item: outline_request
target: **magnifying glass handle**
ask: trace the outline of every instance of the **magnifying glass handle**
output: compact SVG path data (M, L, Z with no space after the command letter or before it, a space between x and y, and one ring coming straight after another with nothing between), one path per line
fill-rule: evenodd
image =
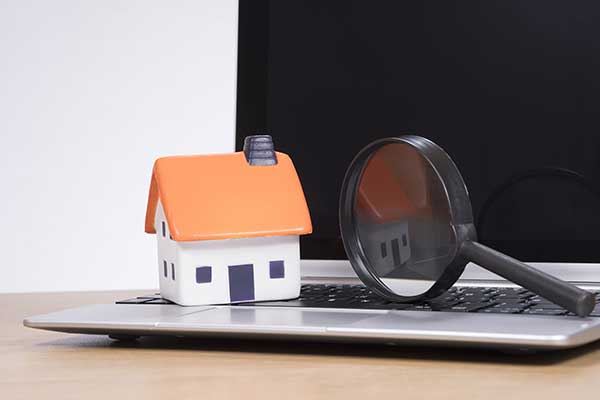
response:
M461 246L460 253L469 260L494 273L529 290L579 316L584 317L590 314L595 306L595 298L594 294L538 270L528 265L479 243L471 241L466 241Z

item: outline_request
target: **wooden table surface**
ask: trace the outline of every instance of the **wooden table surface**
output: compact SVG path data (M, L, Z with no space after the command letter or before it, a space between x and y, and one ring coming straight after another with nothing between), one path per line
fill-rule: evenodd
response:
M331 398L396 399L572 399L586 394L590 400L600 396L600 342L582 348L561 352L515 355L483 350L424 348L410 348L401 346L217 340L198 340L167 338L147 338L128 344L114 342L104 336L63 334L25 328L22 324L23 317L81 305L111 301L132 296L139 292L99 292L93 293L20 294L0 295L0 399L72 398L81 399L133 398L138 399L255 399Z

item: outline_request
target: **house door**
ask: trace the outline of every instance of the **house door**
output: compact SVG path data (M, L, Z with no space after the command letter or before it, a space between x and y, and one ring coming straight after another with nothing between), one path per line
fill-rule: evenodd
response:
M233 265L228 267L229 280L230 302L236 302L254 300L255 296L253 272L253 264L244 264L242 265Z

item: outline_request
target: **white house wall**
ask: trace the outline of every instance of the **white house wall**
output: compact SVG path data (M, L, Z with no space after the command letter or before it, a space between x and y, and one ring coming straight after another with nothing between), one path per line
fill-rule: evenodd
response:
M176 242L170 238L170 232L161 202L158 201L155 223L157 246L157 268L161 293L163 297L182 305L221 304L230 303L229 266L249 264L253 265L254 295L255 301L293 298L299 296L300 282L300 271L299 236L284 236L217 240L190 242ZM211 266L212 278L210 283L196 283L196 267ZM284 278L270 278L270 261L284 260ZM167 264L167 275L164 274L164 260ZM165 234L163 237L162 226L165 222ZM173 279L173 268L176 272Z
M175 265L175 274L177 274L177 266L179 262L177 258L177 243L170 238L170 232L162 206L159 200L155 217L155 225L157 241L157 250L158 256L157 260L159 281L161 291L168 292L176 291L178 287L178 283L177 276L173 277L171 264ZM167 276L164 275L164 261L167 261ZM165 236L162 235L162 222L165 222Z
M253 268L255 301L293 298L299 296L300 284L300 267L299 240L298 236L285 236L216 240L192 242L175 242L178 250L178 274L176 278L179 290L173 296L183 296L175 301L183 305L230 303L229 288L228 267L233 265L252 264ZM200 284L196 283L196 269L200 266L210 266L212 270L212 282ZM284 260L284 278L270 279L269 261Z

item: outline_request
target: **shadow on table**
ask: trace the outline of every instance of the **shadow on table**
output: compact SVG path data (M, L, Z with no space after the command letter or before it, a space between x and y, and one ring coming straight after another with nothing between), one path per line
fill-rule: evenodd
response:
M477 348L397 345L387 344L335 343L296 341L239 339L189 338L162 336L147 336L131 341L113 341L106 336L90 335L72 335L65 338L39 344L40 346L82 348L107 348L107 350L130 349L147 349L171 351L187 351L194 350L206 352L230 352L328 356L335 357L351 357L411 359L468 362L479 363L484 362L505 364L538 365L552 365L588 355L600 349L600 341L573 349L549 351L525 351L510 349L495 349Z

